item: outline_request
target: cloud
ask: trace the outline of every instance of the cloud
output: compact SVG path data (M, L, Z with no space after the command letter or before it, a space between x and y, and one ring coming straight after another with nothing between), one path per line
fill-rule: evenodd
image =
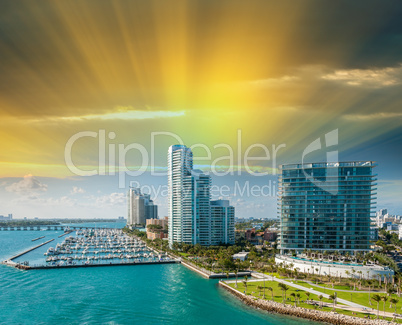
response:
M330 73L326 74L321 77L323 79L347 84L353 86L358 86L374 88L380 88L384 87L397 85L402 82L402 64L397 67L390 67L374 69L350 69L336 70Z
M110 193L112 194L101 196L96 198L92 197L92 199L95 199L96 205L97 207L116 206L122 206L126 204L126 195L123 193Z
M343 116L344 119L352 121L369 121L383 119L389 119L400 118L402 117L402 113L398 112L377 112L379 113L367 114L347 114Z
M30 196L25 196L19 197L13 200L12 202L16 205L30 205L42 207L45 206L70 207L74 206L76 203L76 201L66 196L63 196L59 198L55 198L51 197L49 198L45 198L34 195L28 195Z
M75 194L80 194L85 193L85 190L79 187L74 186L72 190L69 192L74 195Z
M298 81L300 80L300 76L292 76L284 75L284 76L277 78L271 78L255 80L247 82L247 84L251 86L262 87L268 87L281 85Z
M46 192L48 187L47 185L42 183L36 178L33 175L29 174L25 175L23 179L18 182L14 183L7 187L6 188L7 191L16 193L22 195L27 195L31 196L34 195L39 192Z
M96 120L100 121L105 120L133 120L152 119L165 118L180 117L186 115L184 110L179 111L151 110L141 110L135 109L130 106L125 107L121 106L116 106L114 112L112 112L101 114L92 114L76 116L65 116L48 118L47 120L54 121L79 121Z

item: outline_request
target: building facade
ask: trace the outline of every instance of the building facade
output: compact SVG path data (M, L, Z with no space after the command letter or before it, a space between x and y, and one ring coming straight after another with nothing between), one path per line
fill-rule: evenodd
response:
M360 162L316 163L282 165L279 180L279 211L281 220L280 229L280 249L282 254L291 251L301 252L305 249L321 251L360 252L370 250L370 221L374 206L376 178L373 174L374 162Z
M166 230L168 226L168 220L166 217L163 219L154 219L154 218L146 220L146 225L147 239L153 240L158 238L159 239L163 239L168 237L166 231ZM149 225L161 226L160 227L160 229L150 229Z
M157 207L150 198L150 195L146 194L142 194L139 188L130 188L128 192L128 212L127 225L131 226L140 225L145 225L147 219L156 219L158 216L158 211Z
M228 244L235 244L235 224L234 220L235 216L235 211L234 207L230 205L228 200L216 200L211 202L211 245Z
M211 216L211 203L210 196L211 180L210 176L203 173L202 171L193 169L193 155L191 149L183 145L174 145L169 148L168 155L168 191L169 213L169 244L172 248L173 243L200 244L204 246L214 245L225 241L225 232L219 231L215 232L214 226ZM233 239L234 237L234 211L233 213ZM222 237L218 238L216 233L220 233ZM223 226L229 229L232 225Z

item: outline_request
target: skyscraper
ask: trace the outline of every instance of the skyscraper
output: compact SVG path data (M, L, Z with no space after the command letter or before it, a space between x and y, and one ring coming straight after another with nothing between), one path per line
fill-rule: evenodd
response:
M229 200L216 200L211 202L211 245L228 244L235 244L235 211L234 207L229 205Z
M156 219L158 216L158 212L157 207L150 198L150 195L146 194L142 194L139 188L130 188L128 192L128 212L127 225L145 225L147 219Z
M304 164L290 164L281 166L279 202L279 209L281 221L280 230L280 249L282 254L292 250L299 252L308 249L322 251L338 251L345 252L368 251L370 247L370 217L373 209L376 179L372 172L376 164L368 160L368 162L312 163Z
M174 145L169 148L168 155L168 176L169 210L169 244L172 248L173 242L192 244L200 244L204 246L215 245L225 241L225 232L221 231L217 232L223 237L217 238L217 235L212 236L215 230L211 217L211 205L210 196L211 180L210 176L203 173L202 171L193 169L193 155L191 149L183 145ZM234 224L228 224L220 227L226 229L232 228L234 233ZM224 221L230 222L230 217Z

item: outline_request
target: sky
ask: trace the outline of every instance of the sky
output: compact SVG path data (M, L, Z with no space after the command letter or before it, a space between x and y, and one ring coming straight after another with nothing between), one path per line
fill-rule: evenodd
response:
M14 218L114 218L127 215L126 191L131 184L150 191L159 207L160 218L167 215L166 183L167 150L169 146L180 142L194 147L194 164L205 172L218 171L212 174L213 198L228 198L235 207L237 217L273 218L277 216L277 172L280 164L307 161L325 161L328 151L336 150L340 161L377 161L377 208L388 208L390 213L402 215L402 17L402 4L398 1L306 1L235 1L101 1L0 1L0 214L13 213ZM318 138L322 148L303 157L305 149ZM333 131L337 133L336 145L326 148L325 136Z

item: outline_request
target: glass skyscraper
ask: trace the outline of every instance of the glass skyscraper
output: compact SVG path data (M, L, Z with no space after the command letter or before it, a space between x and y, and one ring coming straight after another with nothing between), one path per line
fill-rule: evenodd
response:
M280 246L281 254L292 252L300 253L305 249L320 251L338 251L343 252L370 251L370 218L374 211L376 184L376 175L373 175L374 161L366 162L312 163L282 165L279 180L279 210L281 223L280 228Z
M168 237L170 247L172 247L173 243L200 244L204 246L216 245L222 243L226 243L226 236L229 232L234 234L234 209L230 211L230 217L227 217L226 208L218 207L216 202L213 201L214 208L211 208L211 197L210 192L211 184L211 180L210 176L203 173L202 171L193 169L193 155L191 149L183 145L174 145L169 148L168 155L168 185L169 207L169 233ZM217 219L222 222L218 224ZM230 243L234 242L230 239ZM213 213L211 216L211 209Z

